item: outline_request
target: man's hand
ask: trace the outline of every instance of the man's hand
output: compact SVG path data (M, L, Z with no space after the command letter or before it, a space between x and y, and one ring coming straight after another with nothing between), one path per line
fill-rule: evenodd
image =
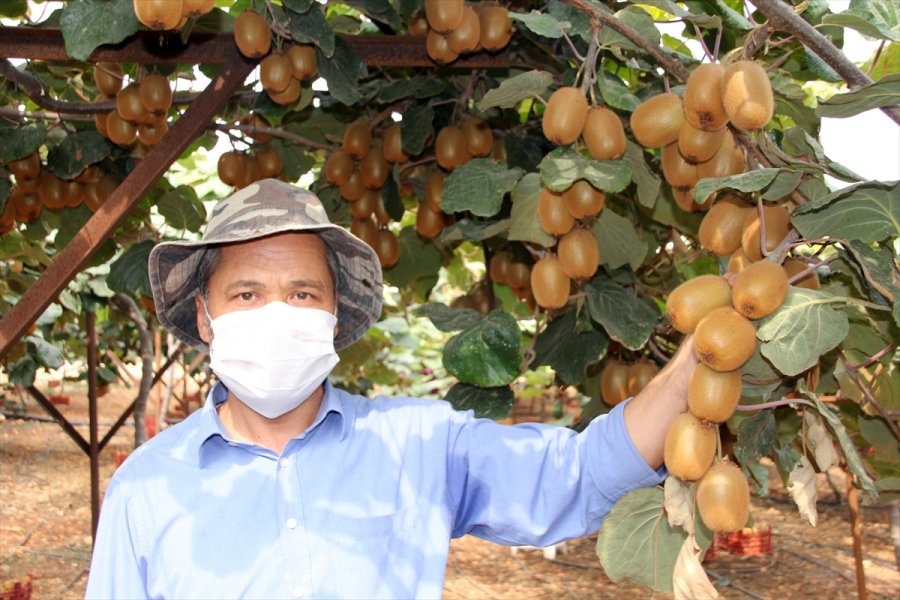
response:
M687 411L687 393L690 377L697 363L693 350L693 339L690 335L683 340L679 349L669 362L626 407L624 412L625 424L633 443L640 454L651 467L655 469L662 465L665 435L671 422L681 413Z

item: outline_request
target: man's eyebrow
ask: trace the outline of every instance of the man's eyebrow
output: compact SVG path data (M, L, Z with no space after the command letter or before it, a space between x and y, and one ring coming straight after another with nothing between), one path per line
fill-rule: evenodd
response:
M227 285L225 289L225 293L229 293L234 290L239 288L243 288L260 289L265 288L265 285L261 282L253 280L244 279L240 279L232 282Z
M326 287L322 281L315 279L300 279L298 280L293 280L289 282L290 287L297 288L312 288L322 292L326 291Z

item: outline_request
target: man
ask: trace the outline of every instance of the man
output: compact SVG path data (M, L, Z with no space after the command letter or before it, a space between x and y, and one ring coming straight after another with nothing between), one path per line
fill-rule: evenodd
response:
M663 437L670 421L686 409L685 390L695 360L685 347L638 397L595 420L579 435L565 428L531 424L508 427L452 410L447 403L414 399L361 398L332 387L327 380L338 350L358 340L381 315L382 278L377 257L367 245L331 222L314 194L274 180L263 180L238 192L216 205L202 241L159 243L150 255L150 277L160 321L178 338L210 353L211 367L221 381L212 389L203 408L138 448L112 478L105 496L86 596L102 598L219 598L242 597L408 598L441 596L450 538L470 533L502 544L543 546L596 531L613 504L631 489L661 482Z

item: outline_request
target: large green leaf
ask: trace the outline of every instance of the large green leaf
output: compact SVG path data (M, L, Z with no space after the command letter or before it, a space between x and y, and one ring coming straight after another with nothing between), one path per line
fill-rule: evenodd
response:
M85 61L98 46L106 44L117 44L138 31L140 24L135 15L133 7L133 0L74 0L67 3L62 10L59 24L65 43L67 54L76 60Z
M64 358L62 352L54 345L36 335L27 335L25 339L33 353L37 358L39 363L43 366L49 368L58 368L62 366L64 362Z
M745 192L754 192L765 188L771 184L781 170L770 168L765 168L736 175L718 178L701 179L694 188L694 199L699 204L705 202L709 195L719 190L729 188Z
M723 0L713 0L722 17L726 27L740 31L750 31L756 26L739 12L735 10Z
M495 221L476 221L464 218L443 229L439 236L440 242L444 244L466 240L479 242L494 237L504 237L510 226L510 221L506 219Z
M392 103L405 98L426 99L445 93L452 88L448 81L430 77L416 77L409 79L399 79L388 82L381 89L378 95L379 100L387 104Z
M542 188L539 176L535 173L529 173L520 179L512 194L513 201L510 219L509 239L535 243L548 249L556 243L556 239L544 231L540 224L537 211L538 207L538 201Z
M900 104L900 73L894 73L863 87L845 93L833 95L829 100L820 101L816 111L820 117L844 118L853 116L871 109Z
M553 15L532 10L530 13L519 13L511 12L509 15L511 19L521 22L526 28L540 36L548 38L555 39L562 37L565 30L571 26L570 22L557 20Z
M181 186L164 194L156 203L157 208L168 224L176 229L194 232L199 232L206 221L206 209L194 189L188 186Z
M6 163L27 157L36 152L46 140L47 132L45 123L36 123L14 128L0 128L0 132L3 142L0 146L0 163Z
M613 108L629 112L633 112L641 102L631 91L623 81L617 77L606 71L604 71L599 81L599 85L602 97L605 103Z
M434 110L430 104L422 102L413 104L406 112L401 123L401 134L403 151L412 157L422 153L426 142L434 133Z
M547 71L533 70L503 80L498 87L488 91L477 104L478 110L485 111L491 108L512 108L525 98L541 96L553 82L553 75Z
M9 366L9 379L10 383L26 387L33 385L38 365L31 355L26 354L19 360Z
M444 397L456 410L462 411L473 410L476 417L496 420L505 418L514 404L515 398L513 391L507 386L485 387L474 386L463 382L458 382L452 386Z
M47 160L47 166L57 177L69 180L80 174L86 167L102 160L112 152L112 144L97 131L92 129L79 131L66 136L61 143L50 149Z
M590 41L592 33L592 28L589 15L582 11L574 7L565 4L559 0L551 0L546 8L546 12L554 17L558 21L570 24L566 29L566 33L571 37L577 36L581 38L586 42ZM610 12L606 7L601 4L597 8L606 12Z
M336 36L326 20L324 15L314 1L311 6L301 12L290 11L291 29L291 35L295 42L316 45L322 58L331 58L335 52L336 42ZM317 56L317 62L321 58Z
M441 208L446 213L469 211L476 216L491 217L499 211L505 194L511 191L523 174L523 170L518 168L508 168L502 164L486 158L476 158L457 168L445 179L443 192L441 198Z
M487 317L453 337L448 342L444 350L443 363L448 372L464 382L483 387L495 387L507 385L518 376L521 363L521 333L514 317L503 310L494 310Z
M658 46L660 42L660 34L655 26L653 18L642 8L635 6L630 6L614 14L616 18L636 30L654 46ZM604 47L615 47L626 50L643 52L635 44L611 28L605 27L599 31L597 38L600 45Z
M429 318L436 327L441 331L446 332L463 330L473 326L480 322L484 317L475 310L467 308L456 309L440 303L429 303L416 310L417 315Z
M355 52L340 38L335 38L334 54L330 57L326 56L321 47L317 48L317 66L319 75L327 81L329 94L342 104L352 106L362 99L362 95L359 89L359 80L367 75L367 67L362 58ZM314 9L310 12L319 12Z
M819 200L807 203L794 210L791 220L794 225L806 239L829 237L859 240L868 243L900 237L900 193L898 193L898 182L880 182L875 181L861 183L838 190Z
M27 0L2 0L0 3L0 17L16 18L24 16L27 12L28 6Z
M637 189L637 198L639 203L646 208L653 208L659 196L661 185L661 179L649 166L646 162L643 150L635 143L629 140L627 143L625 157L630 163L632 170L632 177Z
M148 261L150 252L155 244L154 240L146 240L133 245L110 265L110 271L106 281L111 290L131 295L138 293L149 295L153 294L150 288L148 272Z
M532 366L547 365L553 368L559 378L568 385L577 385L584 381L587 367L602 358L608 346L608 339L603 333L593 328L587 332L578 332L576 310L570 310L560 315L556 316L538 336L534 347L535 359Z
M626 218L621 216L606 208L600 214L591 230L598 243L600 254L601 263L611 269L615 269L627 264L636 269L641 265L648 251L648 245L639 238L632 222Z
M424 297L437 281L439 268L442 262L442 255L432 242L419 236L414 227L405 227L399 235L400 257L397 263L391 268L385 271L385 277L392 285L401 289L412 287L420 296Z
M850 329L847 314L833 309L834 296L824 292L791 287L785 301L778 310L760 321L757 336L761 343L760 352L784 375L796 375L815 365L821 355L832 349L844 339Z
M541 179L548 188L556 192L561 192L568 188L578 179L585 179L598 188L607 192L620 192L628 186L632 178L631 167L628 161L623 159L604 161L593 160L565 148L558 148L547 155L540 165Z
M895 0L883 0L875 2L868 0L860 2L851 2L850 8L842 13L826 15L821 21L825 24L836 25L853 29L867 36L882 40L900 41L900 25L898 25L898 8Z
M772 449L777 433L777 425L772 410L762 410L753 416L742 421L737 431L737 440L734 446L734 454L740 464L748 468L762 457L767 456Z
M659 319L659 313L637 297L631 292L608 279L598 277L583 287L591 317L594 321L603 326L609 336L630 349L635 350L642 348L649 338Z

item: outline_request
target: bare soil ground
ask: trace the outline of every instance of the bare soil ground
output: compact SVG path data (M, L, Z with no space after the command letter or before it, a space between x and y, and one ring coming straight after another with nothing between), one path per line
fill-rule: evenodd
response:
M22 579L33 573L33 598L83 598L91 550L90 466L87 457L55 423L8 418L0 422L0 582ZM853 598L857 593L854 571L851 533L840 473L831 475L841 493L840 503L824 476L820 482L819 525L814 529L802 520L782 489L775 485L768 498L754 498L752 511L756 521L772 528L772 554L743 558L718 551L716 559L705 564L724 598ZM510 549L468 536L452 542L444 594L445 598L548 598L665 597L629 583L613 583L602 572L594 550L596 535L570 541L567 554L560 554L555 561L545 559L539 550L523 550L512 556ZM870 598L900 598L900 579L890 532L890 510L878 507L864 507L863 544L867 589ZM133 444L133 426L124 426L101 455L101 486L105 486L114 469L114 452L127 452ZM130 392L120 390L100 399L101 437L130 401ZM72 403L59 408L87 438L87 401L73 389L67 389ZM45 412L32 400L26 399L27 414L45 418ZM4 390L8 414L18 406L17 395Z

